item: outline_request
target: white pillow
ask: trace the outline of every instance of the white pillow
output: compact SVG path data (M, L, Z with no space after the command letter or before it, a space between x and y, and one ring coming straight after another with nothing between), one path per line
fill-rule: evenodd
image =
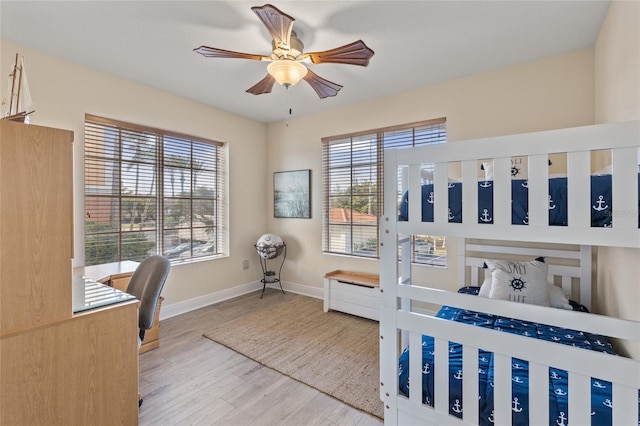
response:
M550 306L557 308L565 309L569 310L573 310L573 308L570 304L568 299L561 289L561 288L557 286L552 283L548 283L548 287L550 302Z
M561 309L573 310L573 308L569 302L568 298L560 288L552 283L548 282L547 285L548 285L549 301L550 306ZM488 298L491 290L492 277L487 277L484 281L479 290L478 296Z
M594 173L597 175L608 175L612 174L612 165L609 165L597 171Z
M513 157L511 160L511 175L512 179L528 179L528 161L527 157ZM488 162L482 162L482 168L485 173L485 180L493 180L494 176L494 164L492 160Z
M548 265L542 261L536 260L529 262L499 261L490 260L484 261L492 272L491 287L489 293L489 298L508 300L520 303L536 304L546 306L550 306L550 300L547 280L548 270Z
M478 296L488 298L491 288L492 277L488 276L484 281L480 288L478 295Z

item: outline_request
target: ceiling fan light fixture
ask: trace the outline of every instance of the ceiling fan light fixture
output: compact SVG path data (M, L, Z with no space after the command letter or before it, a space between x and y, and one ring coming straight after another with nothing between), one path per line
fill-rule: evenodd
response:
M296 84L307 75L307 67L299 62L292 60L284 59L282 60L276 60L270 63L267 68L268 73L281 85L288 87Z

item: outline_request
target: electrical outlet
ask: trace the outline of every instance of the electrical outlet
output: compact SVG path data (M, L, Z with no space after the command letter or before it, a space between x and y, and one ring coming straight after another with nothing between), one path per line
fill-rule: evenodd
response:
M245 270L249 268L249 261L247 260L243 260L242 263L242 269Z

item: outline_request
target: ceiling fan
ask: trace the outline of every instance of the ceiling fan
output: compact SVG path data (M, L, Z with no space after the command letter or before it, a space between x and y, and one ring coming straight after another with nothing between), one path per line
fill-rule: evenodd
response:
M270 93L276 81L287 88L298 83L301 79L307 82L315 91L321 99L335 96L343 86L325 79L312 72L305 64L335 63L367 66L374 52L361 40L326 51L307 53L303 53L303 44L293 30L294 18L282 12L273 5L267 4L263 6L251 8L266 26L273 39L271 54L267 56L263 55L243 53L205 46L199 47L193 50L209 58L235 58L257 60L270 62L267 68L268 74L260 81L245 92L257 95Z

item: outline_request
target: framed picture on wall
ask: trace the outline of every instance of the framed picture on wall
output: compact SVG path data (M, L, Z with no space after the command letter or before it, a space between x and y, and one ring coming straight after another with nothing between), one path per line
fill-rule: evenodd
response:
M305 170L274 172L274 218L311 218L311 170Z

